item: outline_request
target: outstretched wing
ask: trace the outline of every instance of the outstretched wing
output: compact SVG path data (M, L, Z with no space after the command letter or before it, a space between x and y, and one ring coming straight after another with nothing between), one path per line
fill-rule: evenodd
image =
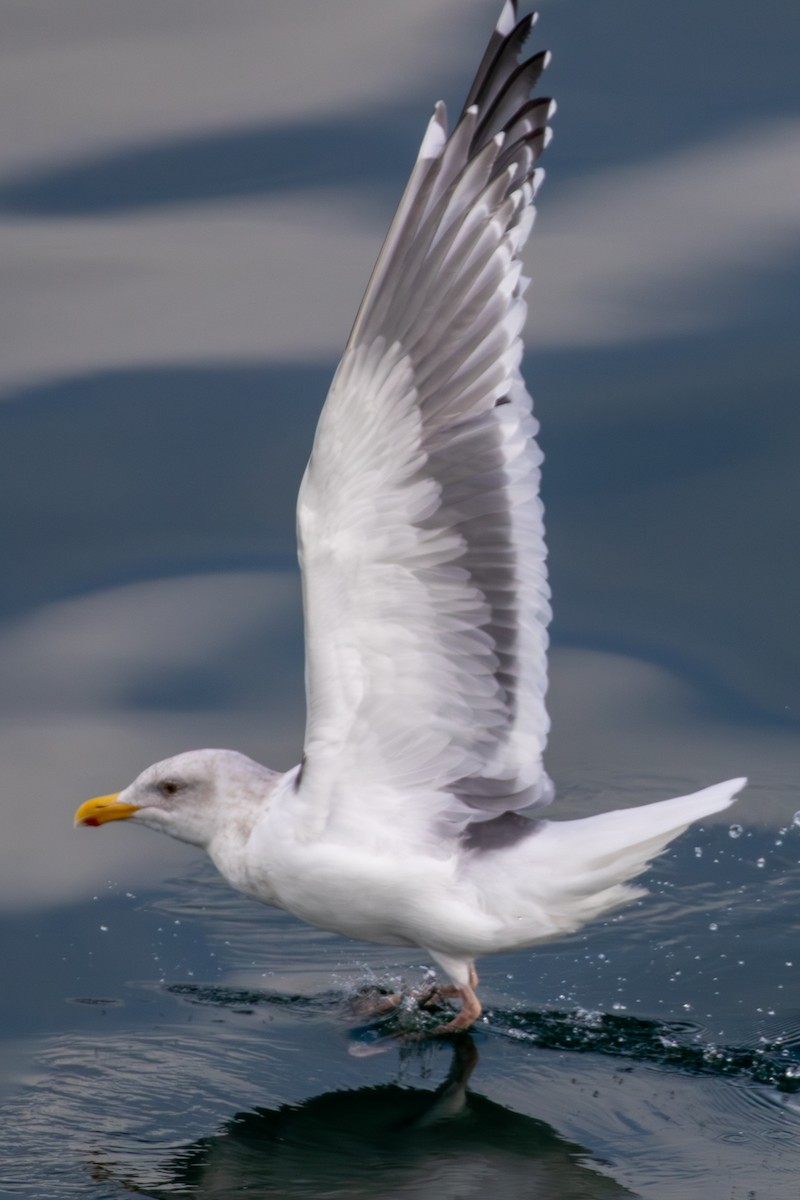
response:
M534 219L533 199L542 174L533 166L549 140L553 101L529 98L550 55L518 59L534 18L517 19L515 2L508 0L458 121L448 138L444 105L436 105L407 188L386 239L322 413L297 506L305 602L308 712L302 788L337 797L354 788L361 795L446 793L466 821L549 802L553 790L541 763L549 724L545 706L548 600L536 425L519 368L526 308L520 254Z

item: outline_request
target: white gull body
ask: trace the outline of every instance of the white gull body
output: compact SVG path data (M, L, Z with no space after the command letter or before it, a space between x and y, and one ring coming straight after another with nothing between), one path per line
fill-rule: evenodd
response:
M485 953L522 948L569 932L640 893L627 884L689 823L729 806L745 779L723 782L688 796L566 822L541 819L554 791L542 763L549 723L545 705L549 598L533 404L520 374L526 286L520 255L533 223L533 199L542 176L535 164L548 141L553 101L530 97L549 56L518 60L532 23L508 0L455 128L448 137L443 105L437 105L324 406L297 505L304 596L308 714L303 763L281 776L232 751L196 750L153 765L123 792L85 803L75 817L82 825L129 817L204 848L234 888L325 929L370 942L420 947L446 972L463 1005L444 1031L470 1026L479 1013L474 962Z

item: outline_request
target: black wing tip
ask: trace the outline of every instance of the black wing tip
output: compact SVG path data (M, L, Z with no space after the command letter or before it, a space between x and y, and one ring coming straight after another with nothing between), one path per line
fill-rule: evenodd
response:
M495 27L494 32L495 37L502 40L504 45L511 41L516 41L520 48L525 44L533 28L539 20L539 14L535 10L519 18L517 0L507 0Z
M517 32L523 23L527 23L529 32L530 28L537 22L539 14L534 10L520 20L518 14L518 0L507 0L504 4L499 17L495 26L495 33L500 37L504 38L513 33Z

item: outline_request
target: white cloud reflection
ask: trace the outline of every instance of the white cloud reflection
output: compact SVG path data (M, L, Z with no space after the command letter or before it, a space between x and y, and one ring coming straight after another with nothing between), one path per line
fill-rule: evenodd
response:
M417 94L420 83L454 71L453 53L471 16L486 13L485 0L406 0L401 4L354 0L295 0L290 4L248 0L169 0L117 0L72 0L68 6L48 0L26 0L4 12L4 34L0 52L0 105L8 122L0 150L0 173L57 162L108 147L136 146L149 139L226 130L238 123L293 120L348 111L378 102L390 105Z
M362 0L276 5L247 0L221 7L217 0L181 0L108 6L101 0L78 0L63 20L50 0L32 0L11 12L5 32L0 100L8 125L0 151L0 188L26 170L72 168L90 156L167 145L169 141L321 119L334 123L420 102L420 87L429 95L423 113L463 75L485 32L486 9L481 0L414 0L376 10ZM0 333L0 387L76 372L139 364L220 360L332 360L338 357L391 212L388 204L355 186L289 192L251 202L224 200L77 219L9 214L0 221L0 245L7 287L15 295ZM800 121L766 121L676 154L614 169L559 187L557 174L542 196L542 216L530 250L534 277L528 337L536 348L596 346L690 333L744 314L760 302L747 286L754 269L773 266L796 246L800 227Z
M132 364L227 360L321 361L339 356L384 230L385 217L376 217L368 197L339 188L250 202L229 202L81 221L65 219L8 219L0 224L0 247L16 296L2 336L2 383ZM780 121L652 162L616 169L543 195L541 219L531 244L532 288L528 329L529 344L537 349L608 345L699 332L741 317L762 301L763 290L749 287L754 271L776 269L800 239L800 122Z
M528 331L533 344L550 347L604 345L699 332L745 313L755 300L749 286L753 271L775 269L800 246L800 120L778 120L757 125L663 158L611 170L561 190L557 197L542 199L543 215L530 247L536 289Z

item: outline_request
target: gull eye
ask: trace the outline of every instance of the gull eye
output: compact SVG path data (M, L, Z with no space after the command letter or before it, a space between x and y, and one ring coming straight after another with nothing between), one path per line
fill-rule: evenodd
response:
M177 793L179 789L179 787L177 783L173 781L164 781L161 785L161 791L166 795L173 795Z

